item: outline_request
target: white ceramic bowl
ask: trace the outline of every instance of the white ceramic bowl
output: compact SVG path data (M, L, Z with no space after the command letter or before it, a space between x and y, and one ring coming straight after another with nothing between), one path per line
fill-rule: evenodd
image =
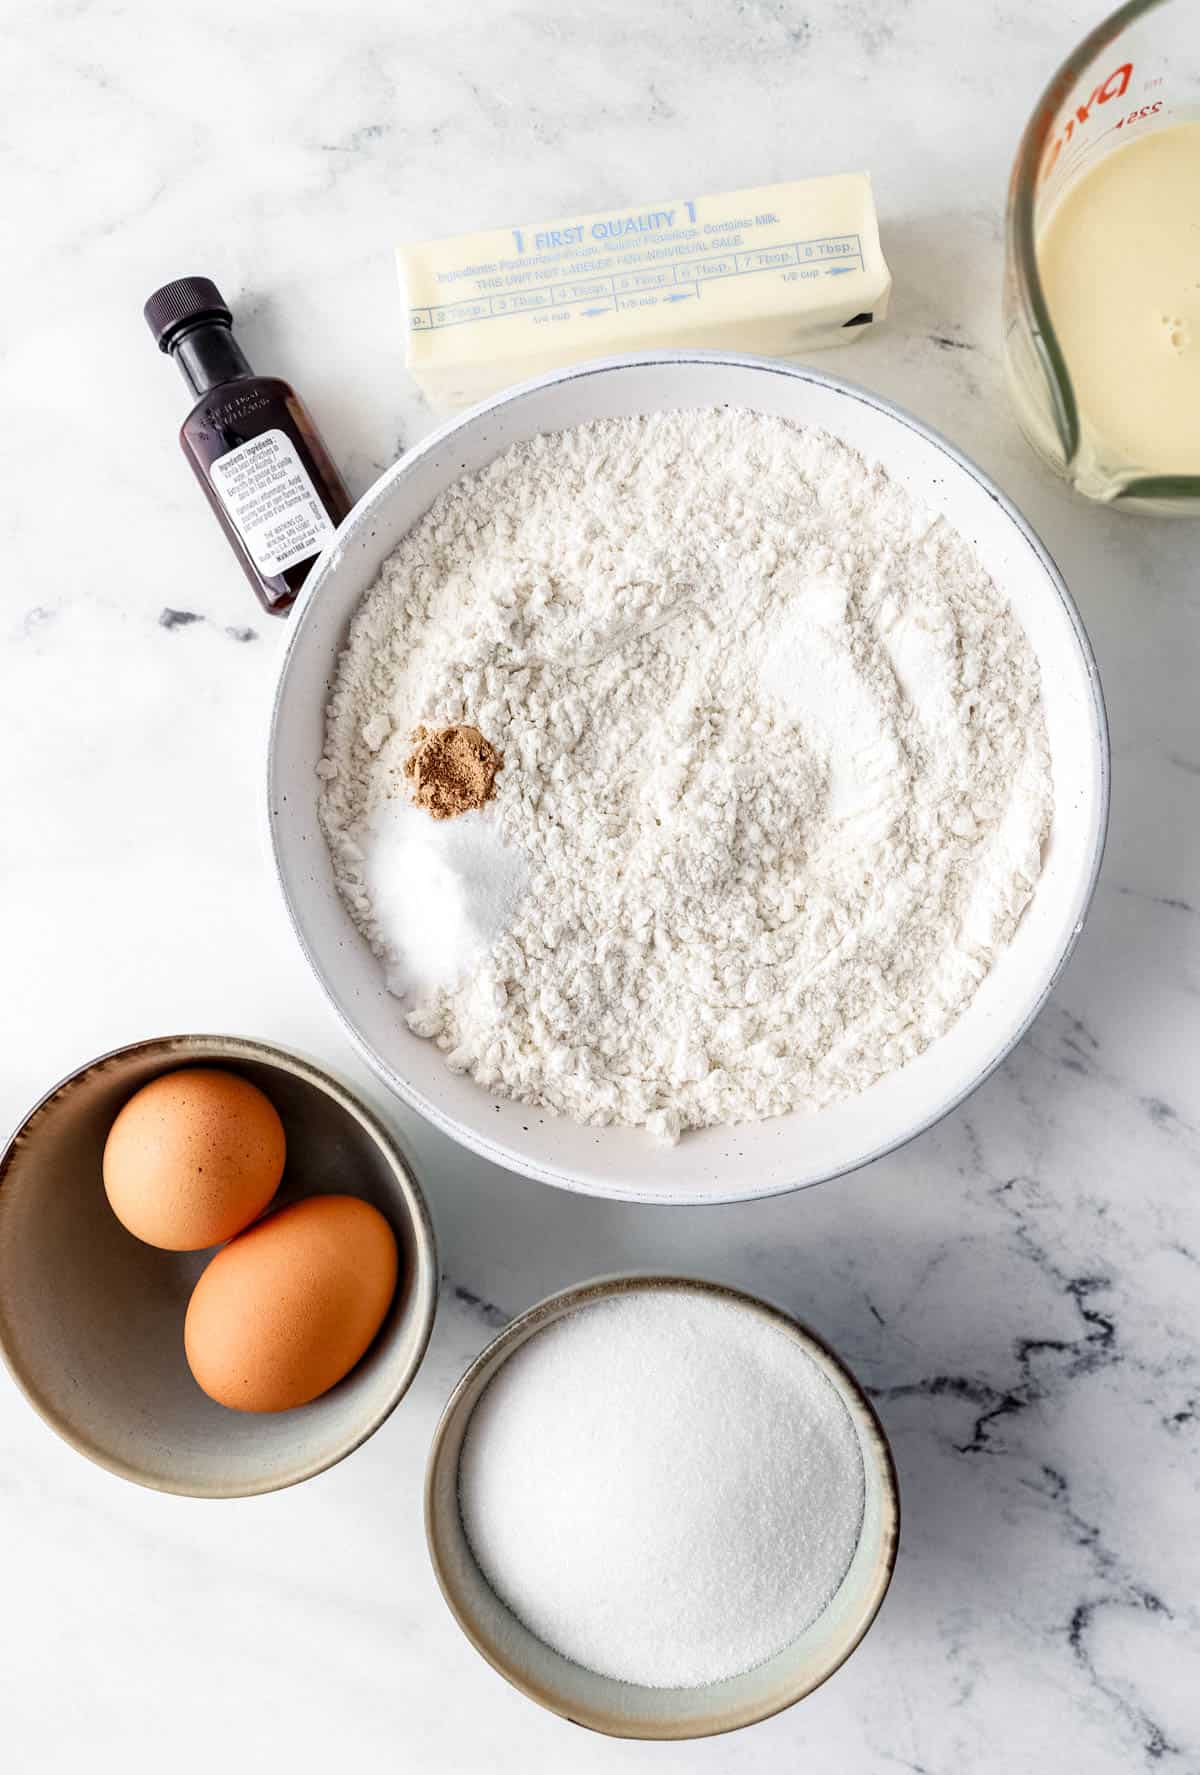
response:
M732 1731L771 1716L809 1695L847 1660L871 1627L889 1586L897 1557L900 1505L895 1468L884 1432L860 1386L834 1353L806 1327L768 1303L718 1283L678 1276L629 1275L595 1279L546 1298L511 1322L472 1364L448 1400L433 1441L426 1474L425 1521L430 1555L442 1594L466 1636L492 1667L529 1698L575 1723L612 1736L643 1739L687 1739ZM691 1291L718 1298L765 1321L798 1344L820 1368L845 1406L861 1450L865 1484L864 1516L858 1546L834 1597L801 1637L761 1665L736 1677L694 1688L649 1688L599 1675L567 1659L536 1638L497 1597L477 1565L463 1529L458 1503L460 1450L476 1404L500 1368L524 1343L550 1325L597 1302L632 1293L661 1292Z
M269 763L270 829L283 892L302 948L351 1037L388 1085L448 1135L505 1166L562 1187L623 1199L688 1204L768 1196L838 1176L890 1151L940 1119L983 1080L1017 1041L1044 1002L1076 941L1099 871L1108 809L1108 741L1102 697L1090 645L1060 574L1029 526L996 487L946 441L878 396L806 368L746 356L677 352L597 361L529 383L446 424L389 470L354 508L310 578L295 615L274 706ZM815 1114L800 1112L762 1122L688 1133L674 1149L656 1146L641 1130L591 1128L496 1097L447 1068L439 1049L409 1032L375 962L339 898L316 811L325 704L350 617L386 558L443 489L518 441L600 418L702 408L725 403L823 428L874 461L969 539L1024 626L1040 662L1054 782L1055 816L1035 899L963 1018L919 1058L857 1097Z

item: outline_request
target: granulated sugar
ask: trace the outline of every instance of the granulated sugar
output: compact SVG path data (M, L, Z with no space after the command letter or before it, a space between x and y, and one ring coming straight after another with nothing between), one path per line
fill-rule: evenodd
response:
M665 1141L689 1129L820 1108L863 1090L921 1053L961 1016L1014 930L1036 884L1051 811L1051 778L1036 659L1019 623L966 540L834 437L747 411L721 410L598 422L516 446L442 493L392 556L354 619L328 711L321 814L341 892L405 1000L400 1015L481 1086L586 1123L640 1124ZM412 730L468 723L505 759L491 801L467 817L518 859L527 888L481 947L476 926L415 983L405 895L433 902L442 889L415 880L409 858L397 875L378 854L379 810L404 795Z
M520 852L505 846L497 830L475 810L438 822L407 799L384 799L373 812L365 838L362 860L363 882L375 914L389 931L386 971L387 986L397 996L419 999L483 960L492 944L509 925L526 887L526 868Z
M752 1669L791 1643L817 1618L837 1590L859 1542L864 1508L864 1472L857 1436L840 1396L812 1358L788 1335L750 1309L689 1289L629 1293L596 1303L536 1334L501 1367L472 1413L460 1459L460 1512L478 1566L498 1596L537 1638L574 1662L610 1677L652 1687L700 1686Z

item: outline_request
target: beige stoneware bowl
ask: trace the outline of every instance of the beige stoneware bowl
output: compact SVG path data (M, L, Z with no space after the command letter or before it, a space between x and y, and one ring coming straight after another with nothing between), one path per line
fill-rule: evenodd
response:
M0 1349L18 1385L50 1426L79 1452L126 1479L164 1491L200 1497L233 1497L269 1492L311 1477L350 1454L378 1428L406 1392L423 1358L435 1314L438 1272L432 1224L409 1163L386 1129L337 1082L298 1057L253 1041L216 1036L176 1036L145 1041L108 1053L72 1074L37 1103L0 1157ZM267 1093L284 1122L288 1146L284 1179L273 1206L320 1193L349 1193L373 1203L391 1223L400 1252L400 1280L387 1319L365 1357L342 1382L307 1407L266 1416L223 1409L200 1391L185 1362L182 1325L190 1292L210 1254L165 1252L143 1244L124 1229L109 1208L100 1173L103 1147L112 1120L132 1092L161 1074L192 1064L220 1065L242 1075Z
M689 1739L731 1731L769 1717L807 1696L840 1667L864 1637L881 1605L895 1566L899 1527L899 1496L894 1464L882 1428L859 1385L829 1349L811 1332L785 1313L752 1296L705 1280L657 1275L599 1278L550 1296L510 1323L473 1363L452 1394L434 1436L427 1472L425 1502L427 1539L435 1574L449 1607L471 1643L498 1672L531 1700L579 1725L617 1737L653 1740ZM760 1667L722 1682L695 1688L655 1689L603 1677L559 1655L530 1633L498 1599L479 1570L462 1527L458 1501L458 1469L463 1440L476 1403L502 1364L533 1335L575 1311L620 1293L666 1289L697 1289L766 1319L801 1345L832 1383L850 1415L862 1452L866 1487L864 1522L859 1545L841 1585L825 1612L796 1641Z

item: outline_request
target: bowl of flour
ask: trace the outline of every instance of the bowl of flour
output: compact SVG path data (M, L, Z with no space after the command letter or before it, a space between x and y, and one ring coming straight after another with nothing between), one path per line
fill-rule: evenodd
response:
M565 1187L630 1199L696 1203L773 1194L845 1173L929 1127L986 1077L1037 1014L1080 930L1099 866L1107 814L1108 744L1096 668L1077 613L1051 560L1004 496L944 441L881 399L810 370L722 354L670 353L589 364L522 387L440 429L385 475L353 511L306 589L280 677L270 744L270 827L282 888L304 952L351 1035L389 1086L455 1139L510 1168Z

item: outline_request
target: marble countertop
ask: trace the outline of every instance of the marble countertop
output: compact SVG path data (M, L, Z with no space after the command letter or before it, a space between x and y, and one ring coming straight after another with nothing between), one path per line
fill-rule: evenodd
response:
M1005 179L1020 127L1050 69L1100 9L1094 1L989 0L965 13L950 0L729 0L526 0L291 0L166 10L141 0L9 0L1 75L9 320L0 346L4 909L2 1121L11 1126L50 1081L123 1040L186 1028L255 1034L313 1055L352 1082L408 1139L436 1214L446 1278L433 1345L412 1395L372 1441L336 1470L287 1494L217 1506L140 1492L77 1458L0 1378L0 1720L13 1775L261 1769L456 1771L920 1772L925 1775L1200 1768L1197 1491L1200 1106L1200 594L1195 531L1085 508L1040 470L1018 435L1003 392L998 306ZM404 374L392 242L693 188L717 190L857 166L873 171L896 298L887 328L820 361L903 403L972 453L1028 513L1067 575L1100 658L1114 742L1113 831L1087 930L1057 992L1013 1057L958 1112L906 1149L837 1185L741 1208L645 1210L558 1194L459 1151L388 1097L355 1059L300 960L266 860L261 812L263 720L287 627L259 613L173 442L186 390L143 330L140 302L161 280L203 270L232 297L251 361L296 382L357 494L431 423ZM457 1375L505 1315L586 1274L646 1263L706 1271L778 1298L835 1343L873 1391L899 1460L906 1522L896 1579L875 1629L845 1669L798 1709L726 1740L652 1748L586 1736L525 1702L477 1659L442 1607L424 1552L418 1487L434 1420Z

